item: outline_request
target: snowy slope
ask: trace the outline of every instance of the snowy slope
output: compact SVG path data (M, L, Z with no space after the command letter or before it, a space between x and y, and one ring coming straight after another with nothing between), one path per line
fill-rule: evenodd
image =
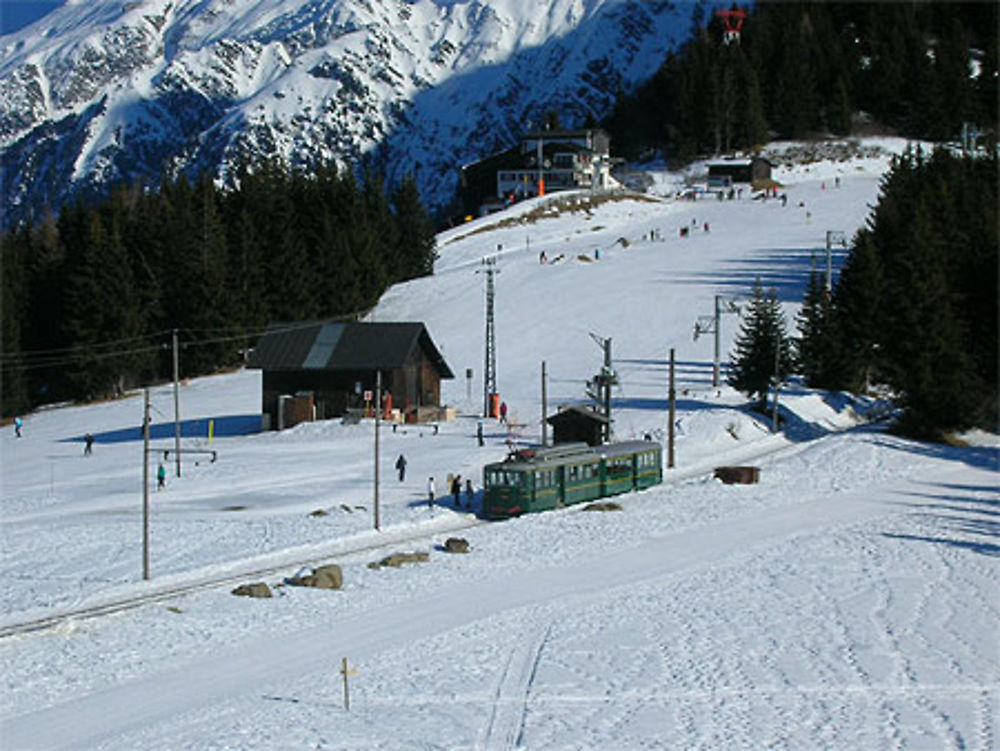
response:
M455 422L382 433L382 532L371 531L373 425L319 422L280 433L214 437L219 462L188 466L152 499L151 582L140 581L140 395L109 404L54 409L26 416L24 438L1 435L3 626L215 576L279 567L262 578L274 586L305 561L341 563L346 577L341 593L278 587L272 601L231 597L228 585L180 595L108 617L67 621L43 632L0 638L3 689L0 740L4 748L636 749L641 748L996 748L1000 703L1000 571L996 533L997 448L947 448L901 440L857 418L865 403L793 387L783 394L787 431L773 436L728 388L710 388L712 341L690 339L694 319L710 312L715 294L744 295L755 277L776 288L792 314L826 229L854 232L875 200L885 159L817 164L783 171L790 202L623 200L527 223L530 203L441 235L436 275L390 289L372 316L378 320L422 319L456 374L471 366L481 378L484 292L479 260L501 246L497 292L498 383L517 423L509 433L490 421L485 448L474 443L481 382L447 381L443 399L461 410ZM490 525L452 507L429 510L422 497L426 476L459 472L479 483L482 464L505 455L505 441L538 438L541 359L549 364L549 407L578 400L602 358L589 333L611 337L622 386L613 399L619 437L664 432L667 348L675 347L679 365L678 464L663 486L619 498L624 511L600 514L574 508ZM259 375L245 372L192 381L181 388L182 417L192 430L187 446L207 446L207 419L231 428L259 410ZM716 464L745 461L762 467L757 486L722 486L707 475ZM156 445L171 445L172 395L166 387L153 392ZM373 571L366 564L396 550L427 550L428 563ZM339 662L346 656L353 668L350 712L344 711ZM454 533L470 540L469 555L448 555L437 546ZM397 482L391 466L400 451L410 460L406 481ZM89 430L99 438L92 457L83 458L80 437ZM723 321L725 352L739 326L733 316ZM699 229L683 240L676 231L694 218ZM539 251L564 259L540 266ZM659 176L665 194L679 176Z
M429 204L437 207L453 198L458 166L515 144L524 130L540 126L547 112L558 111L565 126L581 125L588 115L600 120L609 110L618 91L648 77L687 33L689 8L683 4L626 0L477 0L456 3L449 0L283 0L161 0L88 2L71 2L23 30L0 38L0 150L6 166L3 188L11 209L60 203L70 190L136 180L157 182L163 169L203 169L223 176L241 159L277 156L299 165L332 160L348 165L375 148L397 174L414 173Z

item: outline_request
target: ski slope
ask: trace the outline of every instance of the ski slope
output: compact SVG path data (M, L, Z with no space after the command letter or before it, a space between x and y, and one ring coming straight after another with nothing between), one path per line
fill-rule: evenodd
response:
M1000 705L1000 591L996 441L984 435L965 448L921 444L887 434L882 424L863 419L872 402L789 386L781 397L785 429L776 436L728 387L711 387L712 339L690 337L696 317L711 314L715 295L746 297L755 277L777 291L790 317L797 309L813 257L830 229L854 233L875 201L886 159L806 165L780 173L789 201L674 201L677 175L658 175L659 195L538 217L534 201L442 233L435 275L391 288L371 316L374 321L421 320L459 378L443 384L443 400L460 410L454 422L382 430L380 462L381 532L372 530L373 423L319 422L278 433L234 435L259 411L259 374L245 371L191 381L180 387L186 446L208 448L207 420L215 420L217 463L188 464L151 498L151 582L141 580L141 394L112 403L54 408L26 416L23 439L1 435L3 628L49 614L60 618L50 629L1 638L0 748L638 749L643 748L997 748ZM590 335L611 338L620 385L614 396L615 431L620 438L666 433L666 351L675 347L678 364L677 464L661 486L619 498L621 512L595 513L574 508L490 524L448 506L427 509L425 479L457 472L480 486L482 465L505 455L507 441L539 440L541 361L547 362L549 408L583 401L583 382L599 370L602 354ZM498 255L496 326L499 391L511 409L512 429L487 421L487 446L476 446L484 324L481 258ZM275 586L305 563L340 563L346 583L339 592ZM233 597L226 586L198 586L263 570L276 595L270 601ZM724 486L709 477L713 466L750 462L762 467L758 486ZM172 447L172 390L153 389L156 445ZM173 589L179 593L106 616L82 619L69 613ZM429 552L427 562L376 571L365 564L398 550ZM471 543L468 556L442 552L443 539L458 534ZM343 707L342 657L358 672L350 678L350 712ZM723 354L739 328L737 316L723 317ZM409 460L404 483L391 470L399 452ZM81 455L86 431L98 437L92 457Z

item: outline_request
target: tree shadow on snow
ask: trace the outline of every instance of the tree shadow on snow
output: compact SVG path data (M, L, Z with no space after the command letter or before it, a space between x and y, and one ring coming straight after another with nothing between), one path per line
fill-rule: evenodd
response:
M210 422L215 421L211 427L213 436L221 438L251 435L261 432L261 414L247 414L243 415L230 415L182 420L180 424L182 438L209 438ZM143 441L143 433L141 425L102 432L92 434L96 444L108 444ZM166 439L175 437L175 425L173 421L167 422L153 422L150 426L150 439ZM82 443L85 439L84 434L64 439L60 442Z
M995 487L982 485L956 485L928 483L929 488L940 488L945 492L908 493L906 497L922 499L918 501L900 501L899 504L915 509L914 516L932 523L945 532L940 536L882 533L887 538L943 544L989 556L1000 557L1000 545L995 541L1000 540L1000 500L996 500Z
M758 278L765 293L773 288L779 301L790 303L802 303L809 281L810 273L814 269L824 276L826 268L826 254L825 247L813 248L776 248L767 253L749 258L725 260L717 270L696 273L666 280L675 283L704 285L707 281L719 287L721 293L749 300L754 283ZM847 257L847 251L837 247L831 253L834 278ZM711 310L706 310L705 315L710 314Z

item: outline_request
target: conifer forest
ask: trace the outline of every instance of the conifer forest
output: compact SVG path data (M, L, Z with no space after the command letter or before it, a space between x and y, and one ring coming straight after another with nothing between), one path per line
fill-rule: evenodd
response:
M410 178L387 194L379 177L370 173L357 182L350 172L329 168L305 175L271 164L239 176L237 189L222 190L207 176L192 183L183 176L152 191L122 185L109 199L91 204L78 201L35 225L23 225L7 233L3 242L3 413L14 414L40 402L107 397L172 375L172 335L178 334L181 376L204 374L235 364L268 323L354 315L371 307L390 284L431 273L435 256L433 227Z

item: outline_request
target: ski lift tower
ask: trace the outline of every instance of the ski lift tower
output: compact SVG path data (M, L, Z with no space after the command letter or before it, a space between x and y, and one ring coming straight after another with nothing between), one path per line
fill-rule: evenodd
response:
M485 345L484 382L484 398L483 417L497 417L495 409L497 398L495 333L494 328L494 301L495 295L494 278L500 271L496 266L496 257L482 258L482 268L475 273L484 273L486 277L486 322ZM498 245L497 252L502 252L502 245Z
M735 6L730 9L724 9L715 11L715 15L721 18L723 23L724 29L723 42L728 45L733 42L739 44L743 22L747 17L746 12Z

